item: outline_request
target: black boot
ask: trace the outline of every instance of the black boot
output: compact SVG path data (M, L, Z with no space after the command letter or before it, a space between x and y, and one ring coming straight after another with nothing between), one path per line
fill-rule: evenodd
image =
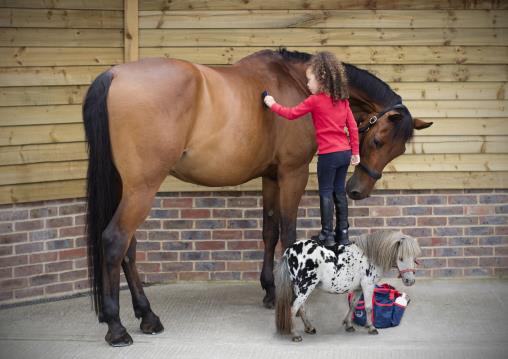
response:
M332 196L320 196L320 207L321 221L322 229L319 235L313 236L312 239L319 242L325 246L330 247L335 246L335 240L333 230L333 200Z
M348 230L349 226L348 219L348 206L347 197L345 192L339 193L334 193L334 199L336 214L336 223L335 234L336 240L339 245L348 245L352 243L349 240Z

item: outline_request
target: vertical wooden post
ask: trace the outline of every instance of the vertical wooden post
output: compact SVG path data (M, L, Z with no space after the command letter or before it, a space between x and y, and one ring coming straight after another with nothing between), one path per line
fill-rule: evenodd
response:
M139 29L138 6L138 0L124 0L124 62L137 61L139 57L139 44L138 35Z

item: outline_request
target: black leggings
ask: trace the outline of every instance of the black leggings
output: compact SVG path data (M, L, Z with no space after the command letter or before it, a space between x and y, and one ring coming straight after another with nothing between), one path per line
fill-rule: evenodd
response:
M333 192L339 194L345 192L345 180L351 157L351 150L345 150L347 151L334 152L321 155L318 155L317 173L318 175L319 192L320 196L326 196L324 197L332 196Z

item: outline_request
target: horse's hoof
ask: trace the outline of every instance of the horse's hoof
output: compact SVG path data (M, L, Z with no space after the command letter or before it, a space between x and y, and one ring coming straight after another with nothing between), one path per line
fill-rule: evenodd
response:
M295 342L300 342L302 341L302 337L300 336L294 336L293 338L292 336L292 341Z
M316 334L316 329L314 328L306 328L305 331L306 333L311 334Z
M126 331L122 334L118 336L113 337L113 336L110 330L108 330L107 335L106 333L105 339L108 344L113 347L121 347L128 346L133 344L133 341L131 337Z
M375 328L371 329L369 329L368 334L375 335L379 334L378 333L377 329Z
M355 328L352 326L346 327L346 332L355 332Z
M272 295L268 293L267 293L263 299L263 306L268 309L274 309L275 307L275 297Z
M141 331L145 334L149 334L153 335L161 333L164 331L164 328L159 318L159 317L152 313L150 314L152 315L148 315L143 318L141 323L140 326Z

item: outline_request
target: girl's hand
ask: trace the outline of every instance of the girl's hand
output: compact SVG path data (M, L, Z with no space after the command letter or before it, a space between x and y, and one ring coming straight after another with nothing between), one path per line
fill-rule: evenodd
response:
M360 162L360 156L358 155L352 155L351 160L350 162L352 166L355 166L359 164Z
M276 102L272 96L269 95L264 97L264 102L270 109L272 105L276 103Z

